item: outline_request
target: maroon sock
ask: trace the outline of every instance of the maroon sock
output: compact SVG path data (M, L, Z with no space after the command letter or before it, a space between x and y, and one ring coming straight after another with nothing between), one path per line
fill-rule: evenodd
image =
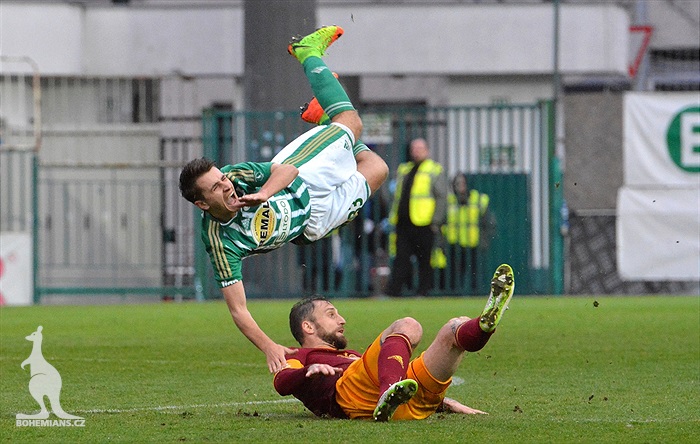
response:
M474 318L460 325L455 333L455 338L458 346L468 352L475 352L480 350L485 346L493 332L489 333L484 332L479 325L479 318Z
M379 388L380 394L387 390L390 385L403 379L405 379L408 365L410 360L412 349L409 338L403 334L391 334L385 340L381 347L378 359L378 368Z

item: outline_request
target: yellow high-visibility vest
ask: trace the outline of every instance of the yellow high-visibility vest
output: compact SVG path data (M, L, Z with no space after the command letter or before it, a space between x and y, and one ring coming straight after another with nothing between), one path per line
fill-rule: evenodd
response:
M437 247L432 250L431 255L430 264L432 268L437 269L445 269L447 265L447 258L442 248Z
M457 244L465 248L473 248L478 246L480 241L479 220L485 214L489 204L489 196L474 190L470 190L466 205L460 205L456 196L452 193L448 195L447 222L442 228L443 235L449 244Z
M409 208L409 216L413 225L418 226L429 226L432 222L436 204L435 199L431 192L432 184L436 177L440 175L443 169L441 165L431 159L426 159L419 166L417 171L410 191ZM392 225L396 226L398 219L398 207L402 192L402 188L405 177L414 167L414 162L407 162L400 165L397 170L396 189L390 214L389 221Z

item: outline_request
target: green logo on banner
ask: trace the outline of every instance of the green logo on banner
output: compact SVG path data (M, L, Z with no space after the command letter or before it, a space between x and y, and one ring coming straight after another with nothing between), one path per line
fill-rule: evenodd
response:
M688 107L677 114L672 120L667 132L667 144L670 155L674 163L682 169L688 172L700 172L700 107Z

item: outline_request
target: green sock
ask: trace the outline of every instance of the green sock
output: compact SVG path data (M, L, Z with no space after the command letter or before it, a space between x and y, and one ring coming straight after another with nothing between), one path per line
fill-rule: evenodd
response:
M304 70L310 84L312 90L319 103L329 117L333 117L341 112L355 109L349 99L346 93L339 82L333 75L331 71L319 57L313 56L309 56L303 63Z
M366 144L365 144L361 141L358 140L353 147L352 151L354 156L363 151L370 151Z

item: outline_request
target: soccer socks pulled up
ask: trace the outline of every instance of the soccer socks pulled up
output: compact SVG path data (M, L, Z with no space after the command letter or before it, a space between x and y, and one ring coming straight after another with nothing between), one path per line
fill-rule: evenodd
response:
M468 352L475 352L480 350L485 346L492 334L483 331L480 326L479 322L479 318L474 318L460 325L455 333L455 338L458 346Z
M410 341L407 336L398 333L389 335L382 344L378 359L379 394L383 393L393 384L405 378L412 351L412 347Z
M321 107L330 119L341 112L355 109L352 104L347 94L340 83L335 77L331 71L319 57L311 56L304 61L303 66L304 70L313 92Z

